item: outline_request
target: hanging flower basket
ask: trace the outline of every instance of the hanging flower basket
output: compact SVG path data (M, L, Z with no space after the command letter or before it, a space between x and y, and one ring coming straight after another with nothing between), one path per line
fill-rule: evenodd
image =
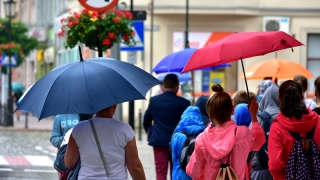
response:
M116 43L123 43L129 45L129 46L134 45L133 37L135 33L132 29L132 14L129 12L122 12L116 9L109 10L102 13L88 10L84 9L81 13L73 12L72 14L69 10L70 16L61 19L62 26L60 31L57 36L62 36L66 35L65 48L72 48L77 45L78 41L93 49L100 47L103 51L105 51L110 48Z
M22 51L21 46L20 44L12 43L7 43L5 44L0 44L0 54L6 54L7 56L11 56L21 54L23 54L23 49Z

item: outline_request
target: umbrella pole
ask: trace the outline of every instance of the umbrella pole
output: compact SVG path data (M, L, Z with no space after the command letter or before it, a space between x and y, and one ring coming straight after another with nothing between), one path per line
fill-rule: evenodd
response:
M248 98L249 101L248 101L250 105L251 97L250 99L250 94L248 88L246 76L243 63L242 56L241 58L241 62L244 76L246 87Z
M194 84L194 73L192 70L191 74L192 78L192 101L191 105L194 105L195 101L195 98L194 87L195 89Z

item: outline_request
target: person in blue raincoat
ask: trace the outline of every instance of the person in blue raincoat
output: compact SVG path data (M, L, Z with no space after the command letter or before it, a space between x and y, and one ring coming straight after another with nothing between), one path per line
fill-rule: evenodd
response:
M184 134L180 132L184 131L190 135L194 135L195 136L203 132L204 128L205 128L203 122L200 110L198 107L194 106L189 106L184 112L181 117L181 119L172 138L171 145L171 150L173 166L172 175L172 180L191 180L191 177L188 176L184 170L180 168L180 160L179 162L181 152L184 144L187 138L188 137Z

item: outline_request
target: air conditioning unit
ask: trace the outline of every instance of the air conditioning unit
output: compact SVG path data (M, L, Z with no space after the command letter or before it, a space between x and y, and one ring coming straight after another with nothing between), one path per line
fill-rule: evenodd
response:
M267 17L263 17L263 31L282 31L288 33L286 34L290 34L290 18L288 17L273 17L265 16Z

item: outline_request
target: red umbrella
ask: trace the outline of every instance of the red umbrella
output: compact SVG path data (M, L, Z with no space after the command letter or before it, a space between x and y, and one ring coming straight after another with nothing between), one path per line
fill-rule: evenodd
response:
M281 31L273 31L271 32L241 32L235 33L210 44L203 48L197 50L191 57L184 68L182 72L186 72L201 68L204 68L238 60L241 60L243 71L245 74L242 59L266 54L272 52L288 48L292 48L294 47L303 45L303 44L291 36ZM245 79L246 87L249 94L246 78Z

